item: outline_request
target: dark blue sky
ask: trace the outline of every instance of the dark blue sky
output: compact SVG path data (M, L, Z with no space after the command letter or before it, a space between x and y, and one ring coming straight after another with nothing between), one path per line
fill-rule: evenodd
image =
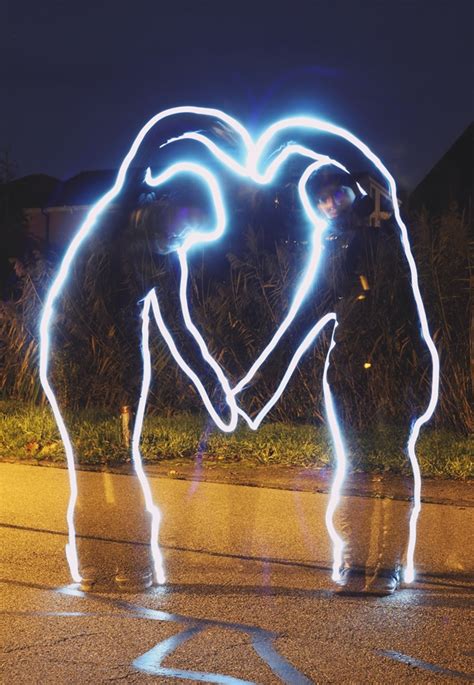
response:
M255 133L282 115L305 113L321 116L352 130L376 151L402 184L412 188L424 175L473 119L473 39L474 3L470 0L355 0L263 2L240 2L196 0L102 0L77 2L65 0L4 0L1 11L2 37L0 44L0 148L8 147L19 166L19 175L41 172L65 178L82 170L118 166L137 130L150 116L171 105L196 104L218 107L239 118Z

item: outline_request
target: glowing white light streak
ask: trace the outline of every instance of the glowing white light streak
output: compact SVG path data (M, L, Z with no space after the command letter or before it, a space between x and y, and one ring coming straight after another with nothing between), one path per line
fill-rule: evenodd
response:
M72 240L61 263L58 273L48 293L43 310L40 325L40 378L45 394L49 401L64 445L68 470L70 493L67 509L68 541L66 548L66 555L72 579L78 583L81 579L78 560L74 514L78 494L73 447L55 395L48 378L48 367L50 348L50 330L54 314L54 306L65 285L72 262L82 244L93 229L96 221L102 212L122 190L128 169L147 133L160 121L177 115L188 114L213 117L225 123L237 133L246 150L253 144L249 132L235 119L218 109L189 106L181 106L163 111L152 118L141 129L121 165L114 185L92 208L81 227ZM146 492L148 485L144 473L137 473L146 498ZM152 530L160 526L156 525L152 524ZM153 550L154 543L152 539L151 544Z
M201 382L195 373L183 359L176 347L169 331L166 327L161 314L156 293L153 298L153 308L158 326L170 349L176 361L194 383L204 403L216 425L224 432L232 432L237 425L238 417L235 396L232 392L227 378L220 367L210 353L201 335L192 320L189 310L187 296L187 284L188 274L187 253L194 245L216 240L223 235L227 223L224 205L218 184L212 174L206 169L194 163L183 163L173 165L156 178L152 177L150 169L147 170L145 180L148 185L156 187L166 182L179 173L189 173L198 176L208 185L216 217L216 224L214 230L205 232L193 230L187 234L181 247L177 249L181 268L180 289L180 302L185 324L188 329L198 343L202 356L215 372L225 393L227 402L231 412L229 424L224 423L215 410L210 399Z
M264 418L277 402L283 393L287 385L301 358L315 340L321 331L329 321L336 321L336 315L333 313L328 313L317 322L309 331L295 352L287 369L273 396L264 406L253 420L248 415L246 412L239 408L238 412L245 420L251 429L257 430Z
M144 300L142 315L142 343L143 375L141 391L135 420L132 438L132 455L134 467L141 484L145 500L146 511L151 515L151 529L150 546L154 569L154 581L158 584L164 584L166 580L161 552L158 544L161 516L159 508L154 504L150 486L143 469L143 465L140 450L140 442L146 405L151 379L151 359L149 343L149 316L152 293L149 293Z
M195 245L215 241L223 235L227 221L223 200L218 184L213 175L206 169L200 165L190 162L181 162L171 166L162 173L156 177L153 177L150 168L146 169L145 182L152 187L156 187L165 183L175 176L181 173L191 174L199 177L207 184L216 216L215 229L207 231L199 231L190 227L184 239L181 249L186 252Z
M290 309L270 341L246 374L233 389L234 394L239 394L251 380L257 371L275 348L294 319L302 303L315 279L321 253L321 243L322 235L327 226L327 222L318 215L311 206L306 190L306 184L311 175L322 166L328 163L326 158L322 161L318 161L308 167L303 174L298 185L299 195L308 217L313 225L313 232L312 249L307 268L294 296ZM282 162L287 158L282 155L280 158Z
M331 313L315 325L298 348L275 394L253 421L237 405L235 399L278 343L296 315L316 275L321 249L321 237L326 225L309 201L305 188L310 175L324 164L333 164L346 171L343 165L294 142L284 146L261 173L257 170L271 141L279 134L292 128L327 133L343 138L359 149L385 177L389 185L395 215L410 270L412 287L421 324L422 335L431 354L433 373L430 402L426 410L414 423L408 442L408 451L414 478L414 504L410 519L410 529L404 580L410 583L414 578L414 553L416 538L416 525L421 503L421 478L415 451L416 442L422 425L431 417L437 402L439 379L439 363L436 350L430 335L406 228L399 213L395 181L378 157L361 141L348 131L324 121L304 116L283 119L270 126L255 143L245 128L235 119L216 109L197 107L176 107L157 114L139 132L121 166L114 187L101 198L89 213L86 220L70 244L47 298L40 326L40 377L54 414L65 446L71 491L68 509L69 541L66 552L73 579L79 580L77 552L75 544L74 509L77 498L77 487L72 446L53 391L48 380L49 337L55 302L65 284L70 266L81 244L93 228L97 217L122 189L128 169L147 133L161 120L178 114L211 116L223 122L237 134L246 152L246 164L239 163L206 136L198 132L189 132L169 140L165 145L184 139L193 140L202 144L223 164L236 174L259 184L271 183L282 165L290 156L297 154L317 161L304 172L299 184L299 191L304 209L313 226L313 246L307 269L298 287L288 313L271 340L241 381L232 389L220 367L210 354L202 337L192 321L187 302L187 251L194 245L215 240L223 234L226 222L225 211L217 182L210 172L198 165L187 162L173 165L154 179L149 168L145 179L149 185L159 185L181 172L197 174L209 187L216 215L215 231L190 231L178 251L181 268L180 299L186 327L197 342L203 357L215 372L224 391L231 415L226 425L216 413L200 380L181 356L162 318L156 294L152 289L145 299L143 339L144 378L140 400L140 419L135 422L133 448L135 468L144 493L148 511L152 514L152 548L158 582L163 582L164 576L159 570L161 562L156 540L159 526L159 512L152 502L150 489L141 465L139 441L149 382L149 359L148 338L148 313L151 306L160 331L176 361L194 383L206 407L216 424L224 431L234 430L239 413L251 427L256 427L281 395L299 360L326 322L334 318ZM334 546L333 577L337 578L342 561L343 543L334 529L333 515L338 503L346 465L346 457L327 379L329 352L323 380L326 409L335 447L337 461L336 472L325 521ZM334 335L330 349L334 347Z
M337 582L340 578L340 573L342 569L343 557L344 543L336 531L333 520L335 511L339 503L341 489L345 477L347 461L346 456L346 452L338 422L332 396L327 378L328 371L330 363L330 355L332 350L335 346L335 331L338 324L336 320L334 327L328 353L326 357L323 376L323 391L327 416L336 455L336 469L330 493L329 501L325 517L326 526L333 545L333 568L332 579Z
M216 412L202 383L197 375L185 361L178 350L172 337L164 322L159 305L156 291L152 290L150 293L152 308L158 327L169 348L172 355L180 367L192 381L197 389L206 408L218 427L225 432L231 432L237 423L236 409L231 406L232 415L228 426L223 422Z
M395 180L380 159L359 139L347 130L327 122L309 117L299 116L280 120L271 126L261 135L252 151L250 162L256 173L259 162L263 155L263 151L277 134L292 128L313 130L318 132L323 131L343 138L355 146L368 158L387 180L389 186L395 217L400 230L402 244L409 265L412 289L421 325L422 337L429 350L432 363L432 379L430 399L427 409L414 423L408 441L407 448L414 479L413 506L410 518L409 538L404 575L405 582L409 583L413 581L415 576L414 563L414 553L416 542L416 529L418 516L421 509L421 476L415 450L416 444L421 427L429 420L433 413L437 403L439 390L439 358L433 341L430 334L426 314L419 287L416 267L409 242L407 230L400 214Z
M185 249L179 249L178 254L181 268L180 289L180 302L184 320L186 326L198 343L202 355L205 360L209 364L216 374L224 391L231 414L228 425L224 424L219 417L215 418L215 410L211 415L214 421L219 427L226 432L232 432L236 427L238 420L238 409L234 393L231 388L228 380L219 364L215 361L214 357L210 354L206 344L199 331L192 320L189 310L187 295L188 267ZM205 397L200 391L203 401L211 403L211 402L204 390Z
M170 139L160 147L162 148L174 142L181 140L193 140L202 144L209 149L213 156L230 169L237 175L243 177L248 177L248 171L246 167L235 160L229 155L222 151L220 147L206 136L198 132L188 132Z

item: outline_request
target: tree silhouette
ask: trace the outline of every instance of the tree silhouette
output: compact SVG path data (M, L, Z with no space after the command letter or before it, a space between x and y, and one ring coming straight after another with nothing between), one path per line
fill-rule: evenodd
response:
M17 164L13 161L9 149L5 147L0 153L0 295L1 299L8 299L14 294L17 279L15 268L15 260L24 256L28 249L28 240L27 225L20 197L15 191L15 179L17 171Z

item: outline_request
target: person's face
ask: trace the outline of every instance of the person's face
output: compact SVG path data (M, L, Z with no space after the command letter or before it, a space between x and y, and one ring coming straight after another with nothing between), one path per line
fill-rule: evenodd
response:
M330 220L334 220L350 208L354 198L354 193L350 188L342 186L333 185L326 188L319 194L316 203L318 209L324 217Z

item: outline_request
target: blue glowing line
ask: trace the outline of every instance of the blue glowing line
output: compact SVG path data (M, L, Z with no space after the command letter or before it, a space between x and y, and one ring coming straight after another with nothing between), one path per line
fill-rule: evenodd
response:
M210 682L231 685L256 685L235 677L216 673L189 671L180 669L167 668L162 665L164 660L172 654L183 643L209 629L215 629L236 631L249 638L255 652L283 683L295 685L309 685L310 681L295 667L278 653L273 643L279 638L278 634L254 626L238 623L207 619L198 619L194 617L160 611L122 601L115 601L95 595L92 600L120 610L126 613L94 612L47 612L60 616L114 616L128 620L141 619L177 624L182 627L181 631L157 644L145 653L133 660L132 666L146 673L202 682ZM82 598L86 597L85 593L69 585L57 590L60 594ZM46 615L44 612L27 612L33 615Z
M306 190L306 184L312 173L327 163L326 160L315 162L306 169L299 182L298 189L303 206L314 228L311 254L307 268L294 296L293 301L287 314L268 344L258 357L246 374L233 389L235 394L239 394L251 380L257 371L275 348L294 319L302 303L315 279L321 254L321 241L322 235L327 226L327 222L317 215L311 206ZM287 158L282 156L280 160L284 161Z
M315 682L308 678L298 670L278 653L273 643L273 639L266 637L262 638L255 634L252 638L252 645L257 654L269 665L272 670L282 682L288 685L311 685Z
M206 344L199 331L193 323L189 310L187 295L188 267L185 250L179 248L178 253L181 268L180 289L180 299L182 312L186 326L197 342L201 351L202 356L215 372L225 393L226 401L229 407L231 414L228 425L224 424L220 419L218 424L221 429L227 432L232 432L236 428L238 420L238 409L235 397L235 393L231 390L230 384L221 367L210 353ZM217 421L212 414L214 421ZM208 398L207 392L206 397Z
M195 682L215 683L221 685L255 685L254 682L219 673L203 672L166 667L162 665L167 656L176 651L181 644L203 632L204 628L200 625L196 625L185 629L180 632L165 639L137 658L132 662L132 666L136 669L147 674L166 677L172 679L192 680Z
M156 187L166 182L179 173L188 173L198 176L207 184L210 194L216 217L214 230L204 232L195 230L188 232L181 247L177 249L181 268L180 289L180 302L185 324L197 342L201 351L202 356L215 372L224 391L231 414L228 425L222 421L215 410L208 395L199 379L179 353L168 330L165 325L161 314L156 293L152 299L152 304L157 324L175 359L182 369L194 383L206 407L217 426L224 432L232 432L237 425L238 417L236 401L227 378L219 365L210 353L202 337L193 322L189 310L187 296L187 285L188 273L187 252L195 245L217 240L223 235L227 222L225 208L219 187L213 175L205 168L194 163L181 162L170 167L156 178L152 177L150 169L147 170L145 180L148 185Z
M159 530L161 519L160 511L154 503L150 485L144 472L140 449L140 440L142 432L146 405L151 379L151 359L149 343L149 335L150 309L152 297L149 293L144 300L142 315L142 343L143 375L141 391L135 420L132 438L132 457L135 470L141 484L145 500L146 511L151 515L151 528L150 545L154 571L154 581L158 584L164 584L166 580L161 552L158 543Z
M81 578L79 571L74 514L77 498L77 480L75 468L73 447L55 395L48 378L48 367L50 348L50 331L54 313L54 306L65 285L71 265L82 243L93 230L96 220L102 212L122 190L128 169L146 135L161 120L182 114L192 114L213 117L224 122L239 135L245 148L248 149L253 143L247 130L235 119L218 109L189 106L184 106L168 109L156 115L142 127L121 165L114 185L92 208L81 227L72 240L66 252L57 275L53 282L46 299L40 323L40 378L45 394L49 401L64 445L68 470L70 493L67 509L68 541L66 548L66 555L72 578L76 582L80 582ZM146 478L142 477L139 481L145 493L147 487Z
M336 319L329 349L325 362L323 377L323 391L327 416L336 456L336 468L325 517L326 526L333 545L333 568L332 579L337 582L340 578L340 573L342 569L343 559L344 543L336 531L334 524L334 514L340 500L340 495L346 472L347 463L346 452L339 425L329 384L327 378L330 361L330 355L332 350L335 346L335 331L338 324Z
M301 358L315 340L321 331L329 321L336 321L336 315L333 313L328 313L317 322L309 331L295 352L285 373L273 396L264 406L253 420L241 409L238 410L240 415L244 418L251 429L257 430L264 418L277 402L283 393Z
M306 147L293 143L282 146L262 173L258 168L266 150L277 135L292 128L329 133L343 138L359 149L376 167L388 181L395 216L410 270L412 288L421 324L422 336L430 351L433 371L430 401L426 411L414 422L407 447L414 478L414 502L410 520L410 529L404 580L410 583L414 578L414 556L417 520L421 505L421 479L415 449L421 427L431 416L437 403L439 380L439 360L429 329L418 283L416 268L409 244L406 227L401 218L398 205L395 181L378 157L361 141L348 131L324 121L304 116L283 119L270 126L255 143L245 128L235 119L216 109L197 107L176 107L157 114L140 131L120 167L115 184L94 206L68 248L57 276L48 294L40 325L40 378L56 419L65 448L70 480L70 495L67 514L69 537L66 553L73 578L80 581L74 527L74 510L77 498L77 487L72 446L53 391L48 381L48 361L50 350L50 329L56 300L65 285L71 264L81 244L93 229L97 218L122 189L128 169L147 133L161 120L178 114L211 116L226 124L238 135L246 153L246 164L239 163L206 136L198 132L189 132L168 141L164 145L184 139L193 140L202 144L223 164L236 174L259 184L270 184L289 156L296 154L314 160L302 176L298 188L303 207L313 227L313 247L305 273L298 287L287 315L266 347L240 382L232 390L221 368L210 354L204 341L191 319L187 299L187 282L188 276L187 251L195 245L216 240L223 234L226 223L225 210L217 182L211 173L202 167L188 162L173 165L154 179L148 168L145 181L150 185L159 185L181 172L197 174L208 185L216 214L216 225L213 231L190 230L178 252L181 269L180 298L185 324L199 346L203 357L214 370L225 393L231 416L227 425L218 416L200 380L181 356L162 318L155 290L150 291L144 300L143 346L144 376L140 401L140 414L134 426L133 453L135 468L143 490L148 509L153 518L152 546L157 578L163 577L157 542L159 512L152 502L150 489L141 465L139 443L151 371L148 342L149 311L151 306L156 322L174 358L193 382L216 425L226 432L235 429L238 413L251 425L256 427L281 395L299 360L321 329L334 315L317 323L298 348L275 394L253 421L237 406L235 397L242 390L275 347L294 319L315 278L321 251L321 236L327 225L317 214L306 193L306 183L312 173L325 164L333 164L346 171L343 165ZM343 541L337 536L332 520L339 498L345 471L346 457L327 379L330 351L326 360L323 382L327 415L336 451L337 467L325 521L334 546L334 561L333 576L337 577L342 561ZM358 183L359 191L365 193ZM334 336L330 348L334 347Z
M230 169L237 175L243 177L248 177L248 171L245 165L242 165L225 152L215 143L206 136L198 132L188 132L178 136L174 137L170 139L165 143L160 146L162 148L174 142L182 140L193 140L202 144L209 149L213 156Z
M195 245L215 241L223 235L227 221L226 214L222 197L218 184L213 175L206 169L200 165L190 162L180 162L169 167L162 173L156 177L153 177L150 169L146 169L145 182L152 187L156 187L165 183L175 176L181 173L188 173L199 177L207 184L211 197L216 216L215 229L208 231L189 230L185 238L181 249L186 252Z
M388 182L395 217L400 230L401 240L410 270L412 290L415 300L421 326L422 337L428 347L432 362L432 379L430 400L427 409L414 423L408 440L407 449L413 474L414 482L413 506L410 518L409 538L404 575L405 582L410 583L415 579L414 560L414 553L416 542L416 529L418 516L421 509L421 476L415 449L421 427L431 418L438 400L439 388L439 358L433 341L430 334L426 314L419 287L417 272L409 241L406 227L401 218L398 204L396 182L380 159L359 139L347 130L324 121L309 117L299 116L280 120L268 128L257 141L250 160L255 174L257 171L258 163L264 151L274 136L291 128L306 129L326 132L343 138L359 149L374 165L382 174Z
M180 367L193 382L208 412L218 427L225 432L230 432L233 430L232 425L236 425L237 421L236 410L231 406L232 413L229 424L225 424L216 412L201 381L197 375L185 361L178 350L172 337L164 322L159 305L158 298L155 290L151 290L149 294L156 323L173 357Z

